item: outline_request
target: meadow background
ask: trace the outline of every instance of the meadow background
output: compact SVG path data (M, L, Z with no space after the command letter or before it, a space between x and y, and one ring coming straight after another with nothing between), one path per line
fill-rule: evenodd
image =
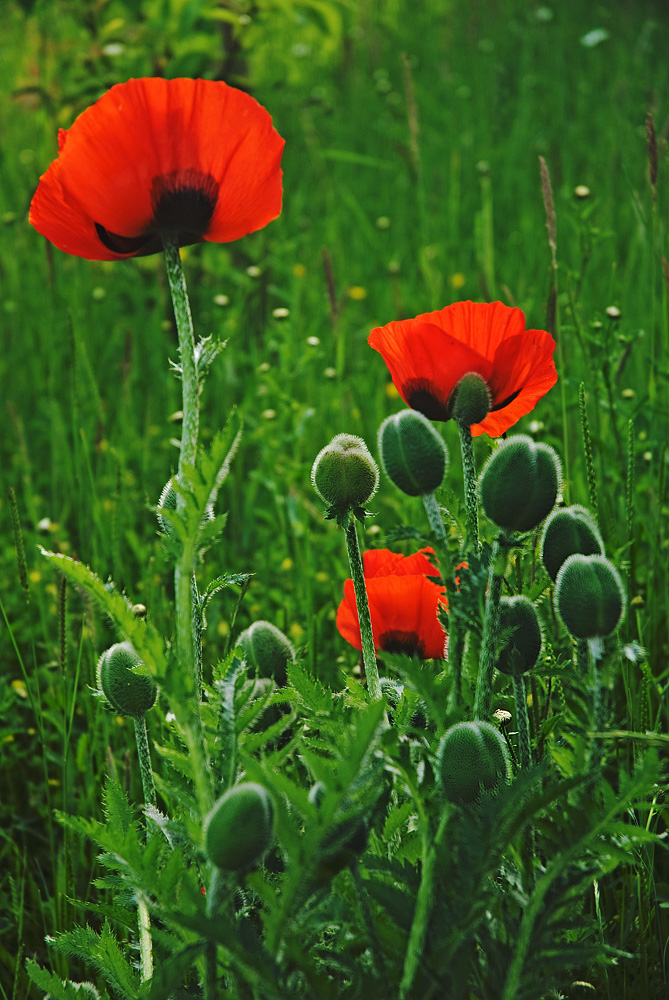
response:
M191 247L183 254L196 332L228 340L204 388L201 430L205 442L237 406L245 434L219 505L230 512L224 539L206 572L254 572L246 594L230 588L210 605L204 661L215 662L253 619L267 618L288 634L315 675L335 687L357 655L338 635L333 620L348 570L340 534L324 518L308 477L316 453L339 431L362 435L376 455L376 432L383 417L402 408L382 360L365 342L372 327L464 299L499 300L524 309L528 326L554 331L559 383L516 428L556 447L563 459L567 502L588 504L590 496L579 409L579 385L584 383L601 528L608 554L624 574L630 606L622 637L637 651L610 683L618 728L667 731L669 556L667 478L669 415L669 272L665 257L669 115L669 13L664 0L539 4L522 0L257 0L52 0L3 0L0 51L0 395L3 417L0 445L0 590L3 624L0 634L0 997L36 997L21 968L32 954L68 974L66 957L49 955L43 938L81 919L70 896L91 897L96 852L53 823L52 809L99 816L99 783L103 773L128 774L127 728L90 698L98 654L116 638L83 596L64 587L39 555L38 545L78 557L142 604L161 632L170 633L170 569L151 509L176 466L180 388L166 361L176 358L176 337L161 257L99 264L67 257L46 243L27 223L28 206L40 175L56 155L56 133L114 82L145 75L213 77L247 89L268 109L284 139L284 213L265 230L232 245ZM399 524L423 526L420 508L384 480L365 529L367 544L383 545ZM439 499L458 519L462 488L457 429L443 426L452 465ZM538 157L550 170L557 220L557 271L551 265ZM28 570L20 579L7 489L14 490ZM649 152L648 113L654 120L657 175ZM659 899L668 902L666 865L658 877ZM486 437L475 442L479 461L491 450Z

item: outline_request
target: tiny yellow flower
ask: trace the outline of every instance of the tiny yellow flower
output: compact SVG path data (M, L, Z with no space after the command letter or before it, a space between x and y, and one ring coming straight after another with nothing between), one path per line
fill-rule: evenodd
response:
M391 399L398 398L399 395L398 391L393 382L387 382L385 389L387 396Z
M349 297L355 301L359 301L365 299L367 296L367 291L364 287L360 286L352 286L348 288L347 293Z
M466 282L465 276L461 272L457 272L449 277L449 283L453 289L458 290L464 286Z
M306 275L306 267L300 263L296 263L293 267L292 271L295 277L302 278Z
M293 560L289 557L285 557L280 565L283 570L290 570L293 566Z
M304 633L304 629L297 623L292 623L288 629L288 633L291 640L295 643L299 642Z
M18 696L24 699L28 697L28 692L25 683L22 679L15 679L11 685L14 690Z
M40 571L35 569L28 574L30 581L34 583L38 583L41 579L41 575Z

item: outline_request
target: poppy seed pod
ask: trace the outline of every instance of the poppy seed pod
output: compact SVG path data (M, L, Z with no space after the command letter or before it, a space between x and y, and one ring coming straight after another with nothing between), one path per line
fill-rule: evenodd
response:
M504 739L494 726L484 721L475 720L468 722L461 722L451 727L442 738L438 754L438 774L445 797L449 802L459 805L472 805L486 793L494 793L508 780L510 772L510 755Z
M452 417L460 424L469 427L473 424L480 424L489 413L492 403L489 389L483 377L475 372L469 372L462 377L454 389L448 402Z
M312 469L312 483L317 493L335 514L339 515L363 506L369 501L376 491L379 479L379 470L363 439L353 435L342 433L334 437L330 443L317 456Z
M579 505L554 510L546 520L541 541L541 558L551 579L555 581L561 566L570 555L579 553L584 555L603 554L604 549L601 537L593 516L587 509Z
M405 410L384 420L379 429L378 448L384 470L393 483L408 496L415 496L432 492L440 486L444 477L448 457L445 444L428 419L416 410Z
M114 710L120 715L138 716L149 710L155 702L157 694L157 686L153 676L135 673L133 669L143 663L130 642L125 641L112 646L100 655L97 668L97 681L98 687Z
M269 792L258 783L247 782L232 787L218 800L206 818L204 826L204 848L209 861L220 869L230 871L242 871L248 869L269 847L273 829L273 807Z
M500 652L496 664L497 669L508 675L519 676L533 668L538 660L542 645L542 632L537 612L532 602L524 596L520 595L515 597L500 599L500 632L512 630L510 635Z
M295 658L294 648L286 636L275 626L271 622L261 620L255 622L239 635L238 640L248 664L254 668L259 677L271 677L280 685L284 685L287 679L286 668L288 663L294 662Z
M558 456L552 448L543 444L538 444L526 435L515 435L500 444L487 461L479 478L479 494L483 508L489 519L499 527L510 532L523 532L535 529L554 507L561 482L561 471Z
M601 638L611 633L620 623L625 605L624 590L619 574L612 564L602 555L590 555L574 554L567 558L558 572L555 588L555 603L558 614L572 636L581 639Z

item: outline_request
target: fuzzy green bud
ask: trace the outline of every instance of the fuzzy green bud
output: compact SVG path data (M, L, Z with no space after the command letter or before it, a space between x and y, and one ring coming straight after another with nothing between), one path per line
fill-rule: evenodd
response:
M538 660L542 645L542 633L538 615L533 603L525 596L520 595L509 598L501 598L499 608L500 616L499 625L501 634L511 632L499 653L496 665L498 670L508 675L519 676L533 668Z
M295 662L295 651L288 638L275 626L271 622L261 620L255 622L239 635L238 642L242 649L247 663L255 669L257 676L267 678L271 677L280 685L285 685L287 678L286 668L288 663Z
M554 510L547 519L543 531L541 545L541 558L551 579L555 582L559 570L566 559L571 555L579 553L584 555L603 554L604 549L601 537L593 515L580 504Z
M624 589L619 574L612 564L603 555L590 555L574 554L567 558L558 571L555 588L555 603L557 612L570 634L579 639L602 638L615 630L621 621L625 605Z
M476 803L485 793L494 793L508 780L510 772L510 755L503 737L492 724L479 720L457 723L442 736L438 754L438 772L445 798L450 802L460 805L470 805Z
M312 469L312 482L315 490L333 514L340 515L363 507L372 498L378 486L379 470L366 445L362 438L344 433L335 436L329 444L317 456Z
M510 532L523 532L535 529L554 507L561 483L561 470L558 456L552 448L543 444L538 444L526 435L516 435L502 442L487 460L479 479L479 493L483 508L489 519L499 527Z
M249 869L269 847L273 830L273 807L271 798L265 787L253 782L246 782L232 787L218 800L206 818L204 826L204 848L209 861L220 869L228 871L243 871Z
M136 673L134 669L143 663L130 642L125 641L114 645L101 654L97 668L97 680L98 688L115 711L120 715L139 716L151 708L155 702L157 694L157 686L153 676Z
M482 376L475 372L471 372L464 375L455 386L448 400L448 407L451 417L460 424L468 427L481 422L490 411L492 403L489 388Z
M387 418L379 427L378 446L382 467L394 484L407 495L414 496L432 492L440 486L443 480L448 459L446 447L441 437L426 417L419 411L408 409Z

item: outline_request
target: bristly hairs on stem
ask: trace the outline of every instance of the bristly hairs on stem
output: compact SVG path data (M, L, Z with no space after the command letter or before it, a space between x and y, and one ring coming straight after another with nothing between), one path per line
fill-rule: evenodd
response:
M579 384L579 409L586 465L590 507L595 518L598 522L598 513L597 490L590 433L587 412L587 408L584 381Z
M658 154L656 134L653 115L651 111L649 111L646 118L646 133L648 150L649 172L649 178L653 193L653 200L657 201L657 189L656 185L658 170Z
M468 528L471 544L476 554L480 553L480 544L478 522L478 495L476 471L471 428L458 422L458 426L461 448L464 481L465 501Z
M61 672L64 678L66 673L67 657L67 580L64 575L60 575L58 581L58 605L59 645Z
M8 496L12 526L14 544L16 553L19 578L20 585L27 595L29 590L26 562L17 503L14 488L10 486L8 489Z

